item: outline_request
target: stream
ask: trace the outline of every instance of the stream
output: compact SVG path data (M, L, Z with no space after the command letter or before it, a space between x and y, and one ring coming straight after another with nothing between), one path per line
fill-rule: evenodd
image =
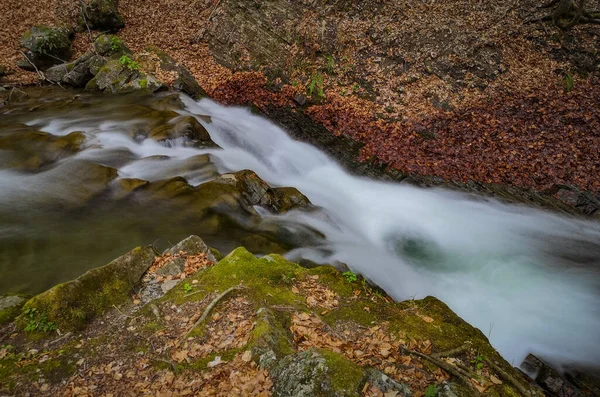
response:
M168 111L196 117L220 148L194 148L182 138L159 143L138 133L157 124L168 106L159 101L144 110L139 98L132 96L112 97L76 92L57 93L49 100L44 92L13 108L0 109L0 292L37 293L105 263L137 245L152 244L163 248L193 233L225 252L244 242L243 238L252 234L255 223L232 224L231 229L213 228L182 205L169 199L151 200L138 195L123 201L118 193L102 193L121 180L157 181L179 176L195 187L223 173L251 169L272 186L294 186L307 196L317 209L274 214L257 207L262 226L276 224L293 234L301 230L316 230L322 238L297 241L286 256L294 260L304 258L319 263L342 262L382 287L397 300L436 296L472 325L478 327L507 360L517 366L530 352L558 366L600 368L600 224L453 191L380 182L350 175L334 160L311 145L293 140L279 126L243 108L224 107L205 98L198 102L180 95L183 105ZM116 169L116 180L108 177Z

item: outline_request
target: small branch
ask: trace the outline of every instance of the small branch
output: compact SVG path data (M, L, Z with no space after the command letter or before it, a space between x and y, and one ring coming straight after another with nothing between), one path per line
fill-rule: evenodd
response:
M484 356L484 361L499 374L501 378L508 382L512 385L522 394L526 396L530 396L532 395L529 390L525 387L513 377L500 368L499 366L488 358Z
M26 54L22 51L19 51L32 66L34 68L38 75L40 79L47 81L49 81L45 76L37 67Z
M440 359L440 358L452 356L457 355L469 349L470 346L468 344L464 344L464 345L457 347L457 348L446 351L433 354L431 354L431 357L436 359Z
M226 290L215 298L207 307L200 318L196 321L189 332L185 335L186 339L192 331L194 329L204 321L208 316L211 310L216 306L218 302L231 292L235 290L245 289L246 287L239 285L238 286L232 287Z
M85 5L83 1L84 0L80 0L80 9L82 17L87 29L91 45L92 50L96 53L95 49L93 45L94 40L93 39L92 35L91 30L87 21L87 19L84 10Z
M436 359L428 355L406 349L405 348L405 352L419 357L431 362L440 368L453 375L461 380L477 394L479 393L474 387L469 379L470 375L461 369L459 368Z
M124 313L115 305L113 304L112 306L123 316L127 318L132 318L130 319L141 317L139 316L131 316Z
M536 8L540 9L549 8L555 6L561 0L551 0L550 2L546 4L540 5Z
M66 333L60 337L54 340L49 342L49 343L47 344L52 345L58 342L67 338L73 333L70 332L68 332Z

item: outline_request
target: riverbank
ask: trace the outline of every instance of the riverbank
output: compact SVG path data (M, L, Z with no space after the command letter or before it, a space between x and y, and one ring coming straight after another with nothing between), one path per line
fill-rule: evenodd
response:
M526 202L559 200L577 212L592 215L598 210L597 152L592 149L598 145L598 59L593 46L598 27L583 25L563 34L548 25L523 23L536 12L534 2L520 1L507 7L456 1L433 4L366 3L360 6L345 3L320 7L304 4L277 4L254 8L242 2L230 0L217 2L171 2L167 4L121 1L118 6L126 25L118 34L134 52L155 44L184 64L209 95L222 103L252 105L268 113L281 115L281 108L325 127L316 129L328 145L353 147L346 163L361 161L360 168L369 170L366 174L386 174L388 178L460 186L514 201ZM56 1L48 1L37 10L29 9L11 0L2 4L6 39L0 51L12 74L4 77L6 83L27 84L37 82L37 74L15 69L15 63L20 57L18 39L33 24L75 23L78 8ZM86 31L75 34L74 57L90 48L90 36ZM508 186L518 193L511 198L500 186ZM564 81L573 81L568 91ZM244 23L231 23L238 18Z
M217 251L208 249L198 237L192 236L158 256L149 248L137 248L107 265L94 270L17 305L10 317L3 316L0 331L0 391L12 395L59 395L63 396L139 394L166 395L207 395L384 396L466 396L484 394L491 396L542 395L494 350L483 333L462 320L443 303L433 297L396 303L380 289L350 271L341 272L330 266L302 267L274 254L256 258L243 248L238 248L222 259Z

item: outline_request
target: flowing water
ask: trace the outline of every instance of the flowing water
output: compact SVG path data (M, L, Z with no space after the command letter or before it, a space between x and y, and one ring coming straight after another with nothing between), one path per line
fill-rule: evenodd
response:
M294 186L304 193L320 211L293 211L279 216L260 210L263 220L291 228L301 224L326 236L317 242L309 240L287 254L291 259L304 258L321 263L344 262L400 300L434 295L449 305L457 314L484 332L508 361L517 365L531 352L555 364L600 368L600 225L520 206L506 205L484 198L438 189L425 189L364 179L348 174L335 161L309 144L294 141L279 127L245 109L224 107L208 100L195 101L182 96L185 107L177 112L197 116L221 149L194 149L181 140L160 144L131 132L144 127L144 116L139 116L131 103L104 97L87 99L87 105L40 108L0 114L0 135L9 129L32 128L63 138L74 131L85 131L84 149L73 155L56 159L34 172L5 167L0 172L0 290L35 292L101 264L138 244L173 241L193 233L207 238L208 242L228 250L238 242L227 233L204 230L196 218L167 200L160 202L118 201L96 198L86 201L97 188L85 186L88 176L76 172L81 162L102 164L118 169L118 178L137 178L152 181L181 175L195 186L221 173L250 168L272 186ZM211 166L189 167L189 162L209 153ZM0 150L0 161L10 153Z

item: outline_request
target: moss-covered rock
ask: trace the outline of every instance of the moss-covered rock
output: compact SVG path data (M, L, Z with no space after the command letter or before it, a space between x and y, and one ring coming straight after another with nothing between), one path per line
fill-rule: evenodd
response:
M94 50L97 54L107 57L116 56L120 56L124 54L131 54L132 52L118 36L106 34L102 34L95 39L93 44Z
M4 296L0 296L0 324L6 324L10 322L20 314L22 307L28 299L24 296L18 295L6 295Z
M128 299L133 286L138 283L141 277L152 264L155 256L152 247L143 248L139 247L102 267L91 270L74 280L60 284L47 291L32 298L23 306L23 312L33 309L41 316L45 316L47 320L55 323L62 330L73 330L80 329L92 319L114 305L120 304ZM24 327L29 320L24 312L17 320L20 325Z
M116 32L125 26L124 21L117 8L117 0L89 0L88 2L82 4L82 16L80 24L83 28L87 28L105 31L112 33Z
M71 47L73 35L73 31L67 28L58 27L51 27L39 25L33 27L24 33L21 39L21 46L26 49L25 54L27 58L19 61L18 66L24 69L34 71L36 66L39 69L44 70L52 66L68 60L72 55Z
M359 396L359 389L363 376L363 371L360 367L336 353L311 349L300 353L289 355L282 359L270 373L274 380L274 395L294 397Z
M118 59L112 59L107 62L99 69L94 77L86 84L85 89L93 91L98 90L107 93L127 93L135 91L145 93L151 93L156 91L164 85L153 76L140 71L139 66L136 61L125 55Z
M77 87L84 87L94 76L98 71L101 65L106 64L106 59L102 56L89 51L72 62L54 66L48 69L45 74L47 79L53 82L62 83Z

